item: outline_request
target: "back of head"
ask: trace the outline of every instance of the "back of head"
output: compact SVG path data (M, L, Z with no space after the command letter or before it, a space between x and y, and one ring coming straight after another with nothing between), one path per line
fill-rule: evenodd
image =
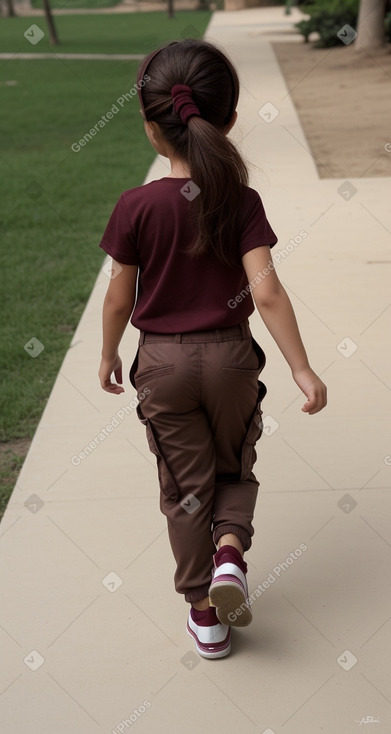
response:
M240 203L248 177L247 168L235 146L226 136L225 132L235 111L239 92L239 83L236 71L226 56L209 42L188 39L172 42L145 58L140 66L138 80L147 72L149 78L139 92L146 119L157 123L164 138L174 151L176 157L188 164L191 179L200 189L200 193L193 201L197 223L198 239L189 250L190 254L197 256L203 253L212 253L223 262L232 265L240 265L238 238L240 230ZM187 85L195 108L188 118L176 111L172 91L176 85Z

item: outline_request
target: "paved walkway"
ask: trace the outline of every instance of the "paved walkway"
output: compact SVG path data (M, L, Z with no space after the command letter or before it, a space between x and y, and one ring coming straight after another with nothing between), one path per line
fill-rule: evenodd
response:
M134 726L136 732L203 732L283 734L348 734L359 731L359 722L375 724L364 730L390 734L391 706L389 647L391 616L389 576L391 550L390 519L390 368L385 339L390 313L389 276L391 220L388 179L320 180L269 40L286 31L286 17L259 9L214 15L206 36L224 46L239 67L243 88L235 137L252 166L252 184L259 190L280 243L274 248L280 278L290 294L312 365L329 387L329 406L316 417L301 413L304 398L290 377L290 371L258 315L251 317L252 330L268 356L263 378L269 390L264 402L265 432L259 444L256 471L261 480L253 547L247 555L254 619L251 627L233 630L232 656L219 662L199 659L184 629L188 606L173 588L174 565L163 516L159 512L156 469L134 410L134 392L129 383L122 397L106 395L97 385L101 308L108 281L102 269L62 366L1 525L3 603L0 614L2 657L0 712L4 730L12 734L117 734ZM130 366L137 346L137 331L128 327L122 350L123 363ZM158 158L146 180L165 175L165 163ZM44 352L36 358L37 369L45 369Z

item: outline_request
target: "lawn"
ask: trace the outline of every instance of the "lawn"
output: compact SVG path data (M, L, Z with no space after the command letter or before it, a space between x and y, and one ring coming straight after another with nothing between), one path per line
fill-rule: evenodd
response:
M178 11L173 19L169 19L166 13L157 11L142 13L118 13L111 15L76 15L56 16L55 21L61 45L54 48L49 43L46 21L43 17L0 19L0 52L37 53L47 52L80 53L144 54L168 40L189 37L202 37L211 14L205 11ZM33 45L24 37L24 33L33 24L41 28L45 35L37 44Z
M3 471L1 477L0 512L5 508L21 464L20 445L32 437L104 257L98 245L109 215L121 191L141 184L155 155L144 134L138 103L134 96L77 154L71 149L134 83L138 61L67 61L55 59L24 61L14 59L0 62L0 82L2 101L0 208L2 288L1 305L3 317L0 329L1 350L0 361L0 436ZM77 50L145 52L164 40L181 37L186 27L196 27L203 33L209 18L207 13L180 13L171 25L162 13L131 14L131 25L126 25L130 16L121 16L123 25L118 24L118 16L90 16L86 25L84 16L56 18L60 36ZM12 28L6 44L15 51L30 21L20 18L1 21L0 30L3 35L5 26ZM24 346L34 337L44 345L43 351L34 359ZM115 44L116 28L120 36Z
M99 8L113 6L119 4L120 0L51 0L50 4L52 9L76 9ZM43 6L42 0L31 0L31 4L33 8L41 9Z

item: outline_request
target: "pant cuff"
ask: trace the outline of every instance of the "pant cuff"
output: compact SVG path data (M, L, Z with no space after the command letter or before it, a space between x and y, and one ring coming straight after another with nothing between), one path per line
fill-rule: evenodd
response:
M228 533L231 533L236 535L242 543L244 551L249 550L252 544L251 536L243 527L239 525L229 524L221 525L214 529L213 534L213 540L216 546L221 536Z
M185 598L186 602L197 602L207 597L210 586L210 582L208 584L198 588L185 593Z

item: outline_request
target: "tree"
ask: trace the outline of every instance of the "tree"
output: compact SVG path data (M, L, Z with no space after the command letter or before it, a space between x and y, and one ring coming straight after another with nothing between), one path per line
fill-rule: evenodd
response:
M43 6L45 14L48 27L49 33L50 44L55 46L59 45L59 41L51 9L50 5L49 0L43 0Z
M16 15L13 4L13 0L3 0L3 2L1 2L1 15L4 17L15 17Z
M360 3L357 30L357 37L355 45L358 50L362 49L370 51L381 50L385 45L385 20L386 4L385 0L361 0Z

